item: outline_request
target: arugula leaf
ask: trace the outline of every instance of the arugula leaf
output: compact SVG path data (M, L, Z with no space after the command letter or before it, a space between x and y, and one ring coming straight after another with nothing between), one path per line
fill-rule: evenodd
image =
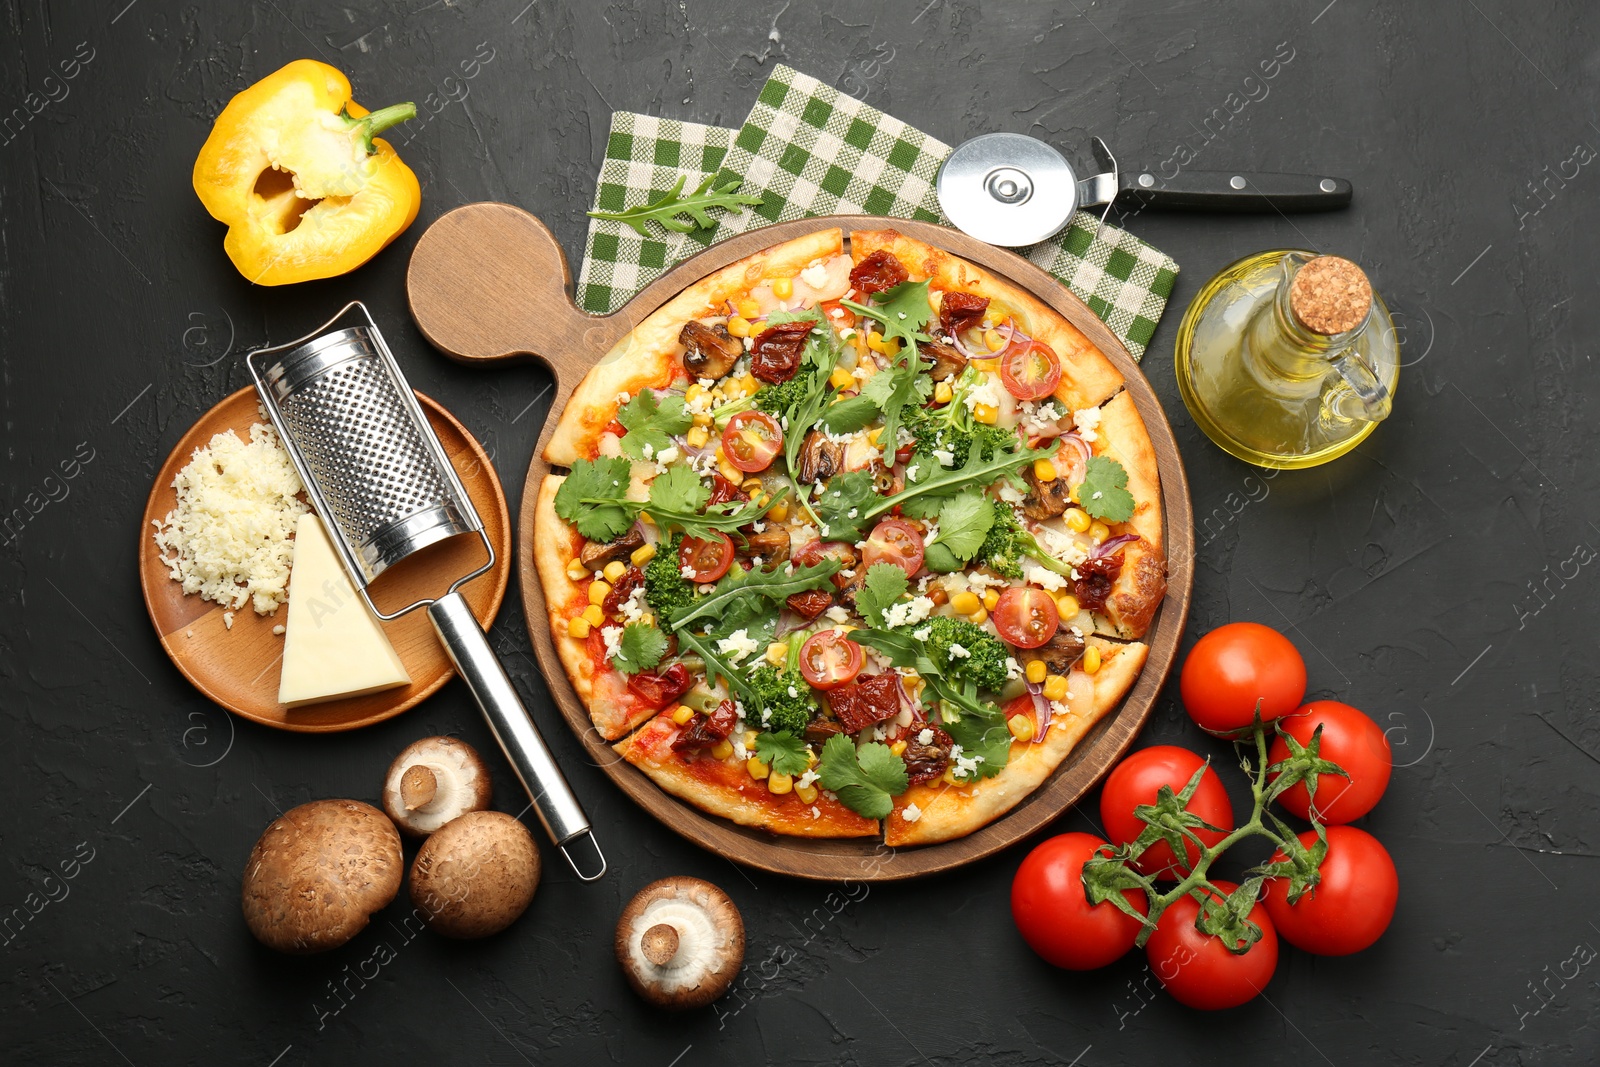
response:
M628 624L624 628L616 654L611 659L612 666L624 673L632 674L651 669L658 665L668 649L668 637L657 627L640 624Z
M933 390L932 379L920 372L920 361L913 349L902 353L891 366L872 376L863 388L862 395L876 403L883 410L883 425L879 440L885 455L891 455L896 451L903 412L908 405L926 400Z
M942 544L961 560L969 560L978 552L995 520L993 502L976 487L970 487L948 500L939 511L939 527L936 535L928 544Z
M880 406L875 400L863 394L829 405L823 418L822 427L832 434L847 434L861 430L877 416Z
M852 630L848 638L859 644L872 647L885 656L892 666L909 668L916 671L935 696L951 705L945 717L947 723L969 714L982 718L997 714L992 707L978 700L976 685L959 684L945 674L948 664L935 663L928 655L926 643L916 639L910 629L869 629Z
M824 788L833 791L848 808L868 818L879 819L887 817L893 809L893 797L905 792L909 784L904 761L881 742L868 743L859 749L846 735L834 734L824 745L819 768L819 780Z
M654 459L664 450L672 446L672 436L686 432L693 424L683 396L669 395L662 402L650 389L642 389L638 394L617 410L617 420L629 431L621 439L621 446L624 451L638 459Z
M619 221L631 226L641 237L648 238L652 235L643 224L652 219L668 230L683 233L696 229L708 229L716 224L708 213L708 208L717 207L739 215L741 207L762 203L762 196L735 195L743 182L735 180L713 187L716 175L709 175L690 195L681 195L688 176L683 173L673 187L656 200L618 212L592 211L586 213L591 217ZM685 213L693 219L692 224L676 217Z
M1132 494L1125 488L1129 475L1119 462L1106 456L1093 456L1088 461L1085 480L1079 488L1079 499L1084 510L1094 517L1110 523L1126 522L1134 513L1135 503Z
M556 511L561 518L574 525L580 534L591 541L603 542L612 540L626 532L633 523L637 515L622 501L630 482L630 464L620 456L594 460L579 459L572 466L571 471L558 489L554 501Z
M855 601L857 610L868 623L877 626L887 626L884 613L905 594L909 587L909 580L903 568L891 563L874 563L866 573L863 587L857 591Z
M716 641L705 635L699 635L684 627L675 632L680 645L680 659L684 651L692 653L702 660L708 681L714 684L719 675L727 683L729 690L743 700L752 700L754 692L744 672L732 666L715 648Z
M907 281L877 295L875 306L869 306L846 300L840 300L841 305L876 319L883 325L882 334L885 341L900 339L913 355L917 340L931 340L923 330L933 313L928 301L928 281L914 282Z
M718 630L737 630L752 612L764 611L769 603L780 604L790 595L826 586L841 566L839 560L825 559L811 566L795 568L791 573L780 567L770 571L734 567L717 584L712 592L673 614L670 622L677 629L706 616L716 621Z
M787 730L773 732L762 732L757 735L755 745L757 756L770 767L772 772L794 776L802 775L809 768L808 750L804 741Z

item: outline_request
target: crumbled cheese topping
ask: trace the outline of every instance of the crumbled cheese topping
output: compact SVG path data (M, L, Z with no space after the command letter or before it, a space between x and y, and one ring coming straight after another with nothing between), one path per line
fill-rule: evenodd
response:
M605 647L605 654L608 659L613 658L619 653L621 640L623 633L623 628L619 626L606 626L600 631Z
M933 601L925 596L918 596L909 601L892 605L885 613L885 621L890 628L919 623L928 618L935 608Z
M731 662L736 664L759 651L760 647L758 642L750 636L747 629L735 630L729 637L718 641L718 651L728 656Z
M920 641L926 641L930 639L931 635L931 627L927 626L913 631L913 637Z
M974 410L978 404L982 404L992 408L999 409L1004 403L1002 396L1000 383L996 377L986 373L983 381L971 389L964 398L964 403L968 410Z
M959 658L970 658L971 652L966 648L958 643L951 643L949 647L949 653L952 657Z
M839 605L835 605L828 608L824 614L827 619L833 622L842 624L849 621L849 614L846 609Z
M1033 563L1029 563L1023 569L1024 578L1028 581L1050 591L1057 591L1066 587L1067 583L1066 579L1058 573Z
M808 787L818 780L819 775L814 768L809 768L794 780L794 785L798 788L803 788Z
M694 578L697 572L694 568L685 565L680 567L680 573L681 577L691 580Z
M1076 409L1073 413L1073 419L1077 434L1086 442L1093 442L1098 439L1097 430L1103 413L1097 408Z
M955 463L955 457L953 451L946 449L935 449L930 453L941 466L946 468L953 467Z
M921 817L922 811L915 803L906 806L901 812L901 817L906 823L915 822Z
M629 597L620 607L620 613L628 623L637 623L645 611L644 597L646 590L644 586L640 585L633 590Z
M679 450L676 446L669 446L660 451L656 458L661 465L669 464L679 459L681 454Z
M930 745L934 738L933 729L924 727L918 734L917 738L920 745Z
M1008 656L1006 662L1006 669L1008 681L1025 676L1025 671L1021 664L1013 657Z
M803 269L800 273L800 279L813 289L821 289L827 281L828 276L826 267L819 262Z

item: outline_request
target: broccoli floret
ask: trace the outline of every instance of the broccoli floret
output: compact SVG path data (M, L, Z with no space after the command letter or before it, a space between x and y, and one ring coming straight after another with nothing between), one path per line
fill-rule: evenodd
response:
M916 451L928 464L939 464L932 454L936 450L949 451L955 458L950 466L959 467L964 465L973 448L978 447L981 457L987 459L996 452L1012 446L1018 441L1015 431L1003 427L975 422L964 401L966 395L976 383L975 372L968 370L958 380L953 399L941 408L908 408L903 415L904 425L916 440Z
M658 551L644 569L646 601L659 620L668 621L674 612L682 610L695 600L694 586L681 575L679 556L682 535L675 535L671 540L658 546Z
M1012 507L1001 501L994 501L995 520L974 558L1004 576L1015 579L1021 579L1023 559L1030 559L1065 577L1071 577L1072 568L1046 552L1032 535L1022 528Z
M746 714L763 728L772 731L789 731L798 737L817 712L818 706L810 686L797 669L787 668L781 670L770 665L763 665L750 675L748 681L751 692L747 700Z
M1007 653L1005 645L995 637L971 622L951 616L935 616L928 625L929 632L926 643L929 658L941 665L948 664L944 671L948 677L959 682L971 682L981 689L1000 690L1007 681Z

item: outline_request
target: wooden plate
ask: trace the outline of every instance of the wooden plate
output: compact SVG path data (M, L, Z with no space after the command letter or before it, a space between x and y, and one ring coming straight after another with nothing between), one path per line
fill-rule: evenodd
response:
M781 223L735 236L685 261L652 283L619 312L601 318L583 313L570 301L571 275L559 244L537 218L509 204L481 203L460 207L437 220L419 241L407 272L410 306L423 335L453 359L474 364L533 359L547 365L555 379L552 413L561 412L577 383L628 331L668 300L706 275L759 250L825 227L880 229L888 226L983 266L1029 291L1071 321L1116 365L1151 437L1161 477L1169 570L1169 591L1145 640L1150 648L1146 665L1120 708L1097 723L1046 783L1001 818L959 840L895 851L876 839L814 840L780 837L710 816L674 798L609 749L564 677L549 630L547 609L531 555L538 490L550 467L541 456L558 420L548 417L523 488L518 566L524 609L535 653L563 716L605 774L635 801L672 830L721 856L775 873L820 880L887 881L926 875L974 862L1039 831L1082 797L1118 760L1146 721L1173 663L1191 599L1193 576L1193 515L1186 478L1169 423L1153 390L1116 336L1080 300L1047 273L1019 256L934 224L861 216L832 216Z
M145 509L139 535L141 583L148 611L163 647L180 671L209 698L236 714L271 727L302 732L332 732L372 725L408 710L439 689L454 671L423 609L382 625L412 679L411 685L363 696L289 709L276 701L283 639L271 630L287 621L286 607L271 616L257 616L248 605L235 612L231 630L223 623L224 608L194 595L185 596L179 583L171 579L154 540L152 522L164 518L175 505L174 476L215 434L231 430L246 441L251 424L263 421L254 387L246 387L224 399L199 419L176 446L158 474ZM418 392L418 399L478 510L496 554L495 566L461 590L478 620L487 627L500 607L511 572L510 520L506 499L488 456L471 434L436 402ZM387 612L420 596L442 596L452 580L481 566L486 556L479 538L463 535L424 550L385 574L372 587L375 602Z

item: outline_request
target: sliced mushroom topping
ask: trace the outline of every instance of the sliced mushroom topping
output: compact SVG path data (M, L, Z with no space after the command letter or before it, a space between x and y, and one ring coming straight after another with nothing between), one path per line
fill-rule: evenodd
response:
M826 742L828 738L845 732L843 727L837 722L829 719L813 719L804 729L804 739L811 742Z
M931 363L930 375L934 381L950 380L959 376L966 367L968 361L953 346L937 340L918 342L918 350L922 359Z
M1065 478L1058 477L1045 482L1039 481L1034 472L1033 467L1029 465L1023 469L1023 476L1030 488L1023 502L1023 511L1028 517L1038 521L1043 521L1063 514L1070 505L1070 488Z
M1039 648L1036 654L1046 665L1049 673L1065 676L1084 654L1086 644L1083 637L1075 634L1063 625L1047 643Z
M383 805L386 813L403 832L414 837L426 836L463 814L488 808L491 799L492 783L490 772L477 752L469 744L454 738L441 736L424 738L411 744L398 755L388 770L383 791Z
M790 548L790 535L786 529L778 526L770 526L765 530L758 533L753 532L747 535L744 544L738 548L738 555L746 557L758 557L766 564L778 564L788 559Z
M633 551L642 546L644 542L643 535L637 524L620 537L608 542L586 542L579 554L580 563L588 570L597 570L602 568L608 563L629 557Z
M615 953L629 983L647 1002L671 1010L693 1009L710 1003L725 993L742 966L745 944L744 926L738 909L721 889L699 879L681 876L661 880L643 888L622 911L615 934Z
M677 340L687 347L683 359L684 367L695 377L714 379L721 378L730 372L743 351L741 343L729 335L724 325L708 326L696 320L689 320L683 327Z
M829 441L826 434L813 428L807 435L802 445L798 465L797 480L803 484L810 484L830 477L841 469L844 451L843 444Z

